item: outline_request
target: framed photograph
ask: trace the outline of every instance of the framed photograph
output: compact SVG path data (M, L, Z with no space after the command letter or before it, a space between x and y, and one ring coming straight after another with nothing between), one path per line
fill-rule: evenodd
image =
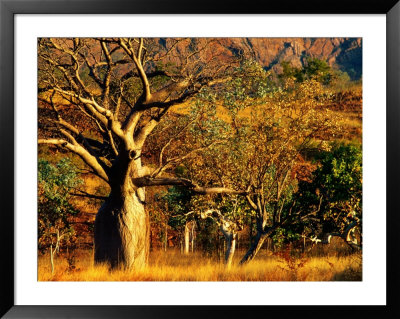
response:
M398 179L399 89L400 4L395 1L341 1L325 4L310 1L266 4L247 3L246 7L206 1L192 6L180 1L0 1L1 27L0 121L2 201L1 315L7 318L135 318L227 316L272 315L350 317L372 314L385 318L400 316L395 269L397 236L396 185Z

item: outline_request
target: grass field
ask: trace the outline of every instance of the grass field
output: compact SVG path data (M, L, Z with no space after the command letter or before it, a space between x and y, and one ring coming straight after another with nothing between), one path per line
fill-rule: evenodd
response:
M166 252L159 250L151 252L148 267L142 270L132 271L117 270L109 271L106 265L93 265L93 250L80 250L70 254L68 259L66 255L56 256L54 274L51 273L50 258L47 254L38 257L38 281L45 281L358 281L362 280L362 259L361 254L354 254L342 256L338 255L319 257L306 256L292 257L287 252L279 255L261 251L255 260L250 264L243 266L238 266L239 258L243 255L241 251L235 256L234 264L228 271L224 266L223 262L213 258L208 258L200 253L184 255L177 250L170 250Z

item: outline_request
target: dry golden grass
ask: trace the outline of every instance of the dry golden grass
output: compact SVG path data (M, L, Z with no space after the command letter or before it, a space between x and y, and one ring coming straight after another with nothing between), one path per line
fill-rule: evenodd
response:
M199 253L183 255L177 250L161 251L153 251L150 255L149 266L142 270L131 271L117 270L109 271L107 265L93 265L93 252L89 250L75 252L76 262L69 264L66 257L60 256L55 259L55 273L51 275L50 260L48 255L40 256L38 260L38 281L45 281L360 281L362 277L362 256L358 254L343 256L309 257L301 258L285 256L278 256L262 251L252 263L244 266L238 266L239 259L243 252L236 254L233 266L228 270L224 267L223 262L212 258L208 258Z

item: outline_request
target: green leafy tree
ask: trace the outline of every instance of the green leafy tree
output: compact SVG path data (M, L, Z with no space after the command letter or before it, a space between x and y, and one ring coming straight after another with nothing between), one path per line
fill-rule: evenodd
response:
M38 243L39 249L43 251L50 247L58 251L62 241L66 244L75 232L69 221L70 217L76 215L78 212L72 205L70 201L70 191L78 186L83 182L79 177L75 167L70 160L65 158L54 165L43 159L39 159L38 164Z
M330 151L321 152L317 157L319 163L318 168L314 171L312 182L303 182L299 183L299 189L296 195L298 204L298 209L310 213L318 206L319 208L313 216L308 222L309 230L310 234L317 235L335 235L341 237L352 247L356 249L361 247L362 196L362 151L360 147L353 145L335 144ZM354 237L358 231L357 239Z
M314 79L321 83L325 85L329 85L335 77L335 73L326 61L315 58L307 57L303 67L301 68L292 67L290 63L286 61L282 61L281 64L283 71L281 75L281 79L286 79L290 77L295 77L296 81L301 83L306 80Z
M331 68L327 62L316 58L308 58L305 65L303 69L304 70L305 78L308 79L315 77L318 81L326 85L330 83L332 79L332 72Z

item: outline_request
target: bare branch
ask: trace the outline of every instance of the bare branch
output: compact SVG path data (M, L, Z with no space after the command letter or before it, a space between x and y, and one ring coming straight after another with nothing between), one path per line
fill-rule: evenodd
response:
M53 89L61 93L75 98L85 105L86 108L90 111L92 115L106 126L110 128L113 132L123 140L125 140L125 135L121 128L121 123L114 119L113 113L109 110L101 106L93 99L89 99L85 98L74 92L65 91L57 87Z
M192 156L196 153L200 152L209 148L214 145L222 143L224 141L215 141L203 147L202 147L194 149L182 156L178 156L167 160L165 164L163 164L160 161L160 166L153 172L152 176L155 177L162 173L164 171L172 165L176 164ZM162 162L162 157L161 156L161 160Z
M198 194L217 194L215 193L222 194L228 194L245 195L248 193L245 191L238 191L227 188L221 187L203 187L199 186L191 181L187 179L181 178L153 178L150 176L145 176L143 177L135 178L131 181L138 187L156 186L169 185L174 185L186 187L192 191Z
M119 39L119 44L132 59L133 60L138 72L144 88L143 97L144 101L148 101L151 97L150 85L148 79L141 62L140 56L143 46L143 39L140 40L138 56L137 54L136 56L134 50L127 39Z
M156 177L162 170L165 165L163 163L163 156L165 151L169 146L172 142L182 135L186 130L196 119L195 117L194 119L188 122L183 128L179 130L178 134L177 134L169 139L168 141L162 148L159 155L159 167L153 172L152 177Z
M70 193L71 196L85 197L90 198L102 200L105 200L109 197L105 196L102 196L91 194L88 193L79 189L75 189L80 193Z
M102 92L103 98L103 106L104 104L106 108L108 108L108 104L110 89L110 83L112 68L112 61L111 54L110 54L105 41L102 40L100 41L103 52L106 58L107 64L107 69L103 84L103 94Z
M258 209L258 207L257 206L251 198L249 194L245 196L247 197L246 198L248 202L253 209L257 211Z
M104 169L93 155L92 155L84 148L77 143L72 144L63 139L39 139L37 144L49 144L61 147L64 147L73 152L82 158L82 159L87 165L93 169L96 174L105 181L108 182L108 177Z

